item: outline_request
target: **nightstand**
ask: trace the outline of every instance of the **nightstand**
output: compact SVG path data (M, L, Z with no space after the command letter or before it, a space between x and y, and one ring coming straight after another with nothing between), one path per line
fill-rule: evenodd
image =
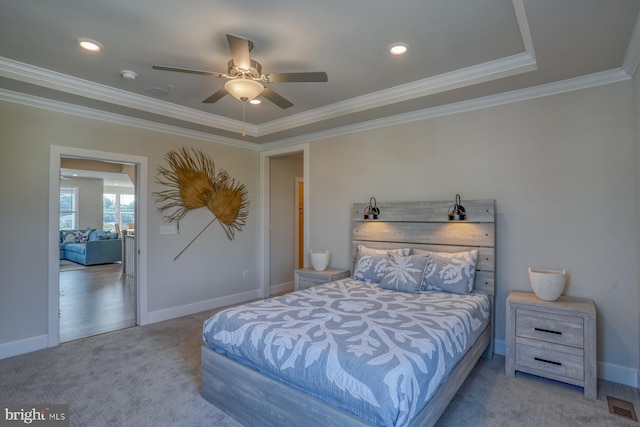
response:
M507 299L506 348L505 367L505 376L512 377L519 371L583 387L585 398L597 400L596 331L596 312L593 300L563 296L552 302L540 300L533 293L519 292L512 292Z
M310 267L302 269L298 269L294 271L294 291L302 290L314 286L349 277L351 272L348 270L334 269L328 268L322 271L317 271Z

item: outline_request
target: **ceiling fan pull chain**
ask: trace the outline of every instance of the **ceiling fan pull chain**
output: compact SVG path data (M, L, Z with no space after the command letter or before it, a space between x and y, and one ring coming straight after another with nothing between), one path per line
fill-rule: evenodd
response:
M245 116L245 107L246 103L244 100L242 103L243 110L242 108L242 136L245 137L246 135Z

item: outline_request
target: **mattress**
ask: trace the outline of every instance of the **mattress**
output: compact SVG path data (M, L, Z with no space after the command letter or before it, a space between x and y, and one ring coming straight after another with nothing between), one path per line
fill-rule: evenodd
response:
M441 292L427 292L412 294L382 289L379 285L348 279L344 279L304 290L227 309L217 313L203 324L203 338L208 347L282 382L286 383L375 424L385 426L405 426L426 404L453 368L484 330L490 322L490 299L482 294L460 295Z

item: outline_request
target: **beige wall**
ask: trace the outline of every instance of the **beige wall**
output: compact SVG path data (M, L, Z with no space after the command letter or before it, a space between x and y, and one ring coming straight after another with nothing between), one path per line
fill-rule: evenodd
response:
M637 221L640 225L640 71L638 66L633 78L634 88L634 115L635 127L636 149L636 157L637 161L636 168L636 191L638 203L638 214ZM638 365L638 382L640 385L640 359ZM638 244L640 248L640 227L639 225L638 236ZM640 253L635 261L640 265ZM639 311L637 322L640 326L640 313ZM640 292L637 304L640 308ZM638 283L638 288L640 288L640 283Z
M316 141L310 144L310 179L306 186L313 198L306 210L310 216L310 246L332 251L332 266L351 268L349 252L351 203L368 201L374 195L379 201L452 200L457 191L466 199L497 199L497 329L498 349L504 342L505 298L511 290L529 290L527 267L567 268L569 275L568 295L594 298L598 312L598 344L599 376L624 382L640 368L639 199L638 111L633 108L640 98L640 84L637 79L584 90ZM5 182L21 182L21 186L2 186L4 229L0 262L0 346L47 333L47 249L49 144L117 152L149 158L148 257L149 312L161 311L258 289L257 263L258 152L56 113L9 103L0 103L0 177ZM248 224L232 243L215 223L176 263L171 259L212 219L207 210L192 211L182 224L180 235L159 236L159 227L164 223L150 193L162 189L153 178L165 152L184 145L201 148L249 190L251 205Z
M453 200L458 191L466 199L497 199L497 306L496 337L504 346L505 326L505 300L510 290L530 291L527 274L527 267L564 268L569 274L568 295L593 298L598 310L598 358L601 369L630 376L639 366L638 218L636 212L638 206L636 144L634 129L632 82L626 82L442 117L318 141L311 144L310 182L312 194L310 213L312 246L331 250L333 266L350 268L350 207L353 202L367 202L372 195L379 201Z
M142 156L148 158L148 205L147 209L148 251L148 311L156 313L220 298L245 292L258 292L257 261L258 152L199 140L103 122L0 101L0 177L4 183L20 183L20 185L3 185L0 191L2 198L1 220L4 225L0 248L3 255L0 259L0 345L29 339L47 334L48 262L47 240L48 236L49 162L50 145L64 146ZM159 230L164 221L150 193L164 189L154 180L159 164L165 164L163 156L169 151L183 146L200 148L212 158L218 168L223 168L234 178L247 187L251 205L247 224L232 243L219 226L216 222L176 261L172 260L213 217L207 209L193 211L180 223L180 235L160 235ZM248 273L245 279L241 274L245 269Z

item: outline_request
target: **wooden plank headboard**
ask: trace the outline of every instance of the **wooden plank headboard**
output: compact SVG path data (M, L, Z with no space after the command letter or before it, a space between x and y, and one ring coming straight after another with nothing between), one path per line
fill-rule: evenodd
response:
M488 355L493 354L493 332L495 305L495 267L496 263L495 248L495 200L462 200L467 213L467 221L448 221L448 213L452 205L452 201L380 203L376 204L380 211L379 220L364 220L364 212L369 203L354 203L352 211L352 272L355 264L358 244L381 249L408 247L443 252L459 252L477 248L479 252L479 256L474 286L474 291L491 295L492 305L492 339Z

